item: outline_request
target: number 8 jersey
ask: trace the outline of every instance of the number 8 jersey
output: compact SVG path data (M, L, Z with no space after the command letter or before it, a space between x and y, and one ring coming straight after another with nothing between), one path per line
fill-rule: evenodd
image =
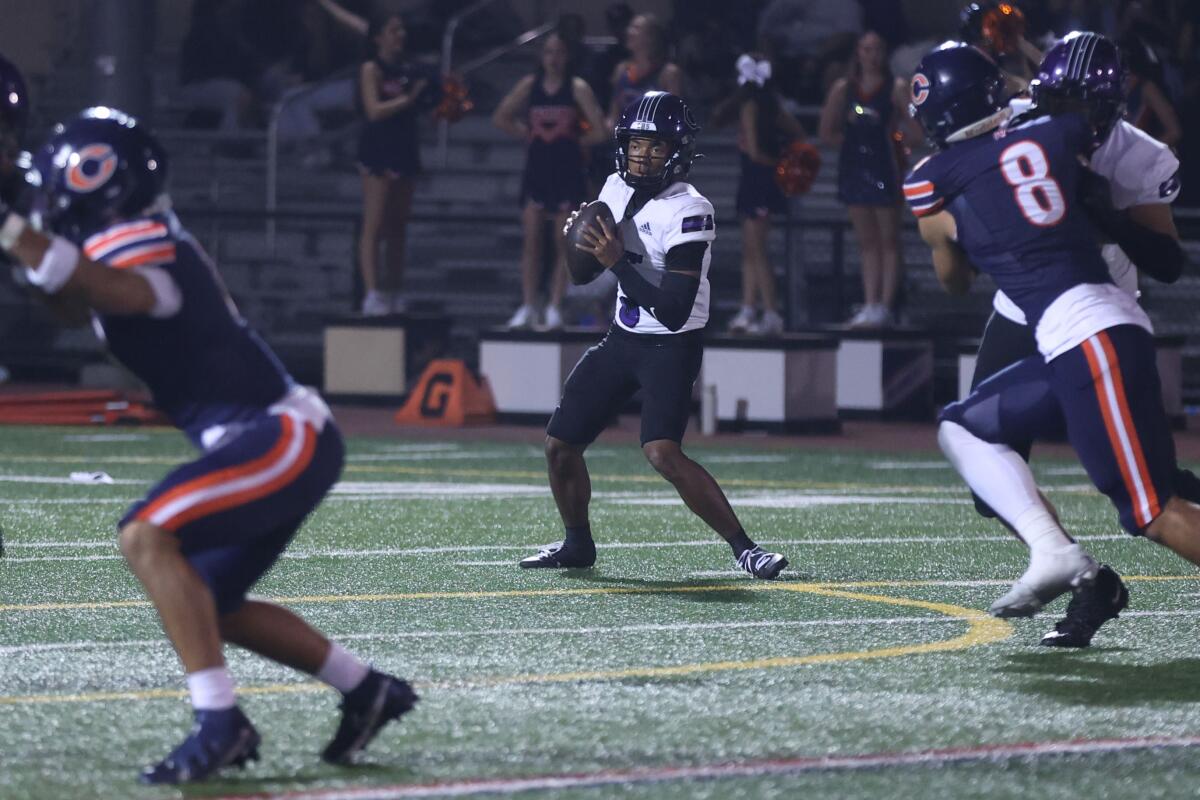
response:
M1068 114L1040 117L951 145L918 164L905 182L904 193L909 206L919 218L945 210L955 218L958 241L974 266L991 277L1035 327L1040 352L1049 360L1099 330L1117 324L1135 324L1150 330L1150 323L1133 298L1115 287L1084 209L1075 202L1077 187L1093 139L1089 124L1079 115Z

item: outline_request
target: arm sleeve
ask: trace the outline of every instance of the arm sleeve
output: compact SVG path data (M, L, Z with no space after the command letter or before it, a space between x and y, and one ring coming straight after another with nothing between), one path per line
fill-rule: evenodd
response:
M1108 182L1102 177L1083 169L1080 184L1081 192L1080 201L1093 223L1109 238L1115 242L1139 270L1164 283L1173 283L1180 277L1187 262L1187 257L1179 242L1171 236L1151 230L1135 222L1126 211L1113 208Z
M934 214L942 210L945 204L945 197L934 172L932 159L925 159L917 165L909 175L903 185L903 191L906 203L914 215L918 218Z
M669 330L678 331L687 321L691 314L699 287L699 278L671 270L699 271L702 267L704 254L708 246L707 242L693 242L677 245L669 250L666 256L667 272L656 271L646 274L624 259L617 262L611 269L619 279L623 293L640 306L649 310Z

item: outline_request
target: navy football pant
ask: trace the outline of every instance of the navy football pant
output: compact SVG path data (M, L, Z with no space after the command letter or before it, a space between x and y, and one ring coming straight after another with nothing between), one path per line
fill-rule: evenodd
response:
M1064 431L1094 485L1114 502L1125 530L1138 535L1156 518L1175 491L1177 467L1172 437L1163 406L1152 335L1137 326L1123 325L1104 330L1046 364L1039 355L1026 358L981 383L968 398L945 408L940 419L957 423L984 441L1007 444L1057 436Z
M195 460L174 469L123 517L121 527L133 520L147 521L180 537L182 552L212 590L220 615L236 611L255 582L272 567L307 515L314 509L336 481L343 465L344 445L334 422L328 420L321 431L292 413L264 414L252 421L234 425L218 443Z

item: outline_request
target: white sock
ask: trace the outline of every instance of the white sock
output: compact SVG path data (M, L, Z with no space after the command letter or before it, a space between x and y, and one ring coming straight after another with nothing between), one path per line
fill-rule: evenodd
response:
M231 708L236 704L233 680L226 666L220 666L189 673L186 679L193 707L197 710L221 710Z
M362 683L369 671L369 667L363 662L336 643L331 643L330 651L325 661L315 677L344 694L349 692Z
M1014 451L1006 445L988 443L975 436L959 424L947 421L939 424L938 437L941 449L973 491L1003 520L1010 525L1033 551L1040 552L1059 549L1074 544L1043 503L1028 464Z

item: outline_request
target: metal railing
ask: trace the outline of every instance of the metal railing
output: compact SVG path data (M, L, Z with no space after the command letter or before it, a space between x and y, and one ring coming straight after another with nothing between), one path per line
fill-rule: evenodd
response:
M464 78L470 73L538 39L555 28L555 24L548 22L523 32L512 40L460 65L456 72L459 76ZM453 53L454 39L458 28L465 19L496 1L494 0L478 0L450 19L443 34L441 64L442 76L449 75L453 70ZM438 121L437 150L438 163L442 166L447 165L450 123L445 119Z

